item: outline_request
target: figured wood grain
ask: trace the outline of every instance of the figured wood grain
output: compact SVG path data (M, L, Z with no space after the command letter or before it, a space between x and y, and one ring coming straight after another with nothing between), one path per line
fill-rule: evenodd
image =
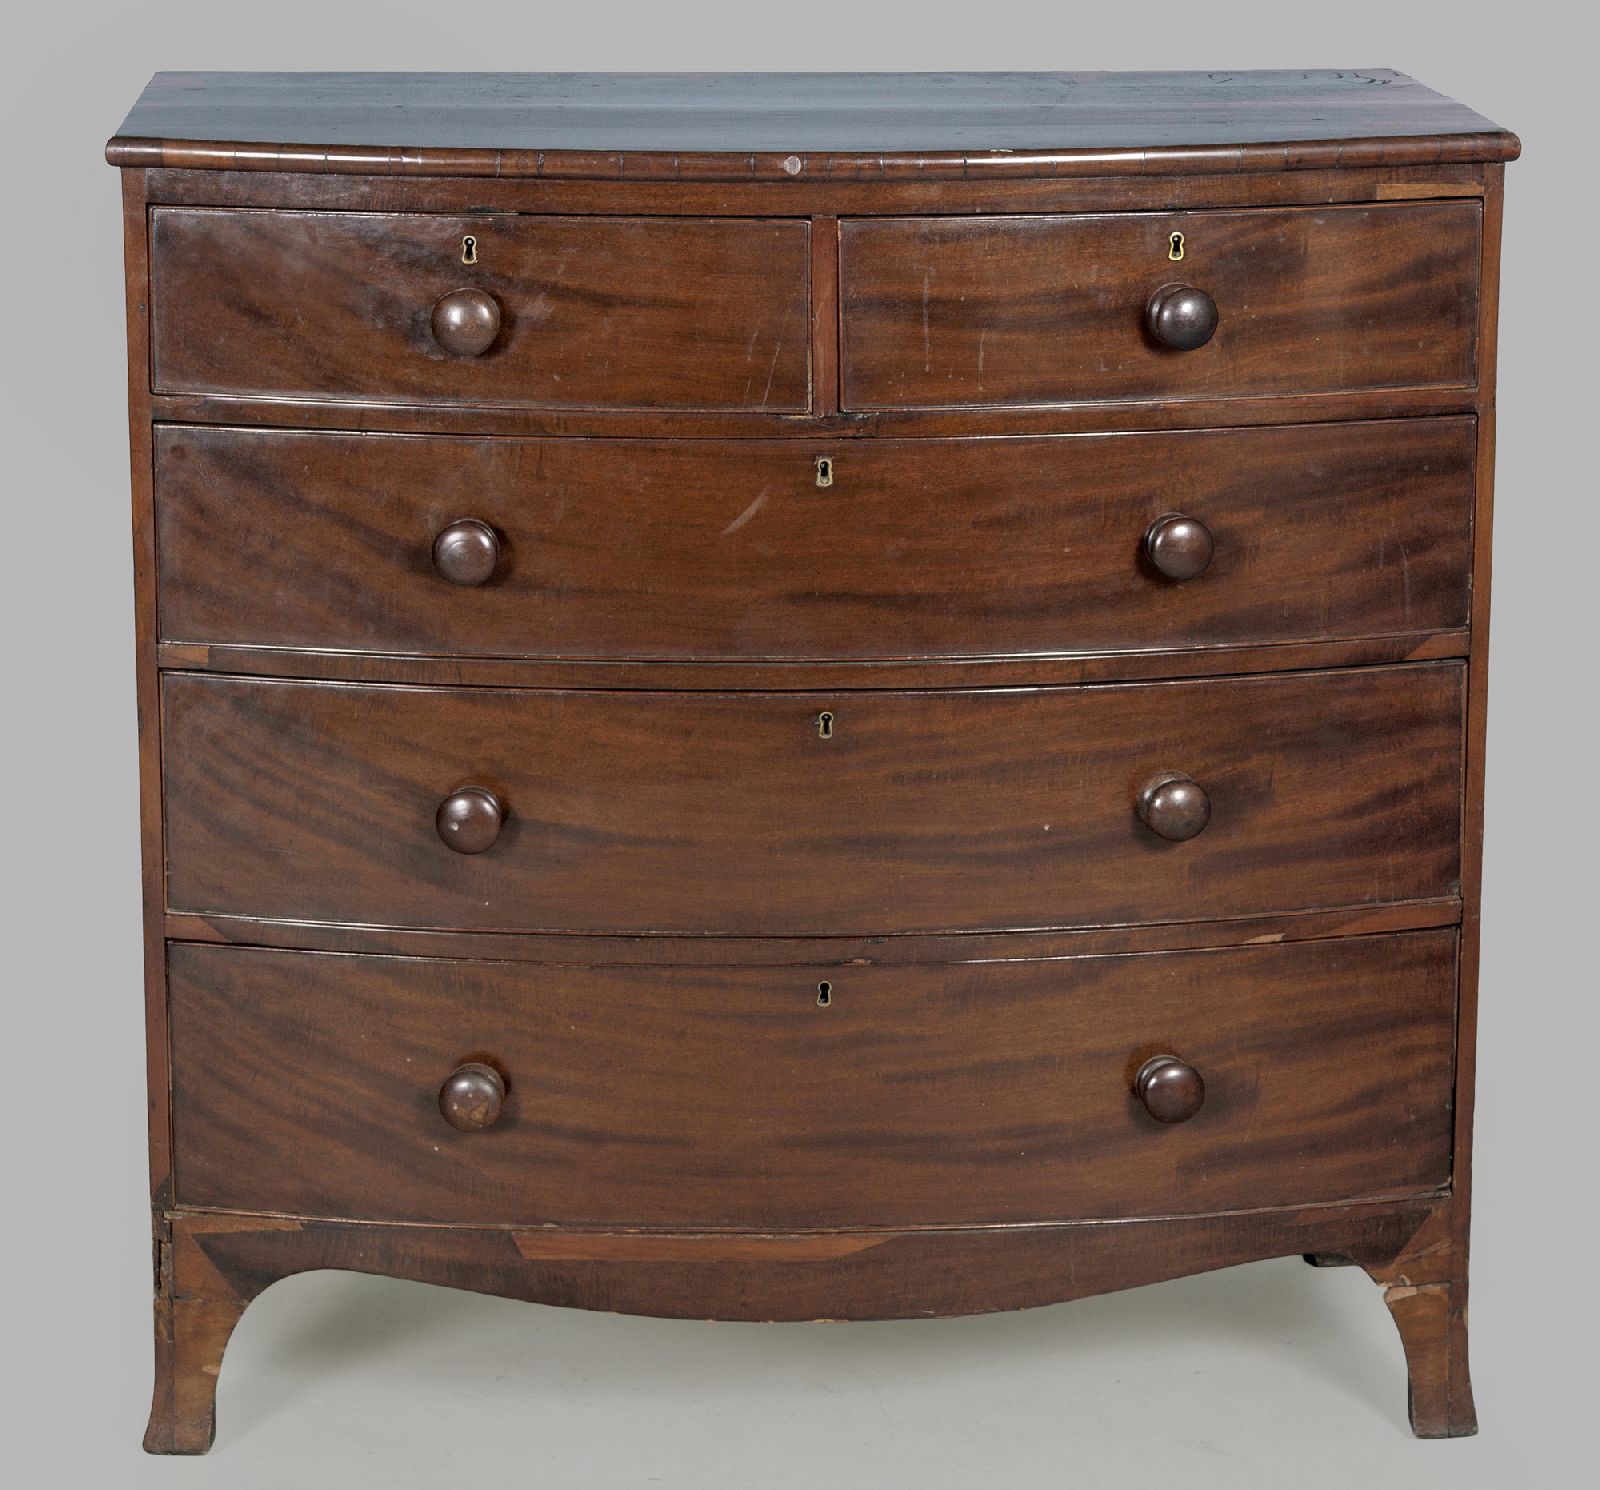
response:
M277 1281L302 1272L331 1268L403 1278L556 1305L694 1319L782 1320L916 1318L1028 1307L1316 1248L1357 1256L1380 1283L1406 1268L1453 1208L1447 1196L1147 1220L899 1231L732 1234L420 1226L173 1210L158 1216L170 1258L158 1303L158 1373L146 1448L199 1453L212 1439L218 1362L230 1329L248 1302ZM1438 1418L1417 1418L1417 1406L1462 1402L1464 1377L1442 1369L1422 1312L1397 1310L1415 1360L1413 1414L1419 1432L1437 1432Z
M182 1204L411 1221L773 1227L898 1226L1156 1215L1429 1191L1448 1176L1455 954L1453 930L1221 951L941 968L874 968L832 973L829 1006L818 1007L818 969L635 968L612 972L175 945L170 952L178 1199ZM1154 1123L1131 1094L1132 1074L1153 1052L1176 1050L1206 1077L1202 1112L1177 1128ZM438 1086L462 1060L489 1060L506 1075L507 1100L493 1130L462 1135L438 1115Z
M591 932L784 935L1011 929L1179 920L1413 899L1455 892L1459 870L1462 668L1436 663L1392 669L1069 690L809 695L445 691L167 675L164 688L169 909L380 925ZM1134 797L1150 773L1179 768L1203 783L1212 799L1212 825L1191 843L1163 843L1137 820ZM434 829L438 802L465 784L493 792L507 820L493 849L474 857L449 853ZM831 739L818 733L821 712L834 714Z
M696 661L867 660L1187 648L1416 633L1462 627L1468 617L1474 430L1468 419L1079 438L848 442L658 442L415 438L162 426L156 431L161 632L174 642L421 654ZM1151 520L1177 508L1207 524L1217 550L1204 576L1181 585L1163 579L1140 554ZM501 544L491 581L469 589L442 582L431 553L436 534L463 516L488 524ZM815 461L826 452L833 485L818 489Z
M801 410L809 406L809 244L804 221L268 212L162 208L151 212L153 388L160 393L222 393L514 406ZM436 342L430 323L437 301L462 287L488 292L500 306L499 337L481 357L452 356ZM476 239L477 263L462 265L462 238Z
M1363 207L1054 217L851 220L841 223L842 404L847 409L1055 403L1073 399L1200 398L1473 383L1482 208L1466 201ZM1200 350L1177 352L1156 346L1143 327L1146 306L1154 292L1171 283L1199 286L1217 301L1221 326ZM1182 262L1169 259L1171 234L1186 237Z
M248 1301L280 1278L322 1268L381 1274L565 1306L694 1319L782 1320L915 1318L1035 1306L1256 1260L1325 1248L1380 1261L1405 1259L1409 1242L1450 1208L1447 1198L1428 1197L1185 1217L975 1228L744 1234L417 1226L190 1211L171 1212L173 1294Z
M906 1317L1022 1307L1240 1262L1311 1251L1349 1256L1381 1284L1407 1352L1414 1429L1423 1437L1476 1426L1466 1370L1501 162L1517 139L1397 73L674 78L168 76L159 79L108 153L124 167L158 1379L147 1447L201 1451L211 1439L214 1384L227 1334L247 1302L276 1278L315 1267L349 1267L547 1302L703 1319ZM1140 438L1192 489L1271 526L1271 543L1222 544L1210 570L1143 611L1115 579L1109 535L1139 485L1131 456ZM514 492L506 529L555 541L541 588L524 537L476 611L427 614L402 521L424 510L423 484L464 496L446 450ZM643 1230L624 1220L463 1224L301 1218L173 1208L170 1120L180 1125L178 1183L206 1178L243 1213L298 1189L335 1218L412 1197L446 1214L544 1216L546 1156L559 1200L735 1216ZM1157 1137L1196 1147L1180 1168L1093 1108L1117 1036L1160 1017L1169 1026L1123 1061L1164 1052L1197 1063L1206 1105ZM418 321L391 294L431 289L439 242L467 231L515 249L438 286L503 295L509 330L484 356L416 371ZM1183 263L1161 263L1218 299L1221 329L1197 352L1148 364L1139 228L1179 220ZM514 1127L456 1135L437 1115L440 1084L490 1048L443 1050L464 1022L493 1026L515 1046ZM1130 794L1177 744L1205 757L1217 818L1183 845L1138 839ZM511 837L466 860L438 840L432 814L485 761L508 798ZM158 535L151 423L255 426L246 460L200 431ZM765 503L730 535L721 489L659 452L685 438L713 475L782 474ZM1278 672L1279 676L1053 694L869 694L867 691ZM845 473L874 469L830 509L787 501L789 459L833 456ZM207 288L176 337L150 340L152 246L159 293L170 269ZM1186 1216L1141 1211L1159 1194L1332 1198ZM375 243L311 243L284 222L388 222ZM167 936L219 945L173 948L184 1083L169 1070ZM403 1093L466 1143L506 1148L419 1148ZM955 1224L962 1214L1059 1215L1068 1201L1105 1220ZM1101 282L1062 252L1108 222ZM1093 558L1083 589L1053 588L1053 548ZM168 677L191 667L328 679L322 684ZM228 230L151 242L147 230L209 215ZM586 1121L527 1123L522 1101L582 1107ZM669 583L629 547L624 509L655 543ZM616 441L608 508L584 447ZM884 295L852 300L852 237ZM168 388L151 375L165 349L202 385ZM529 237L569 224L575 271ZM392 505L355 498L370 468L404 494ZM554 506L536 475L566 462L570 482ZM933 465L967 455L954 500ZM629 451L661 508L641 516ZM831 1213L933 1218L820 1226Z

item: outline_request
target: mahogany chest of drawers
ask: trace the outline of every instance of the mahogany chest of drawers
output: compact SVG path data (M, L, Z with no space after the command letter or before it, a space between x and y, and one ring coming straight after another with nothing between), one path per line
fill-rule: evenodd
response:
M353 1268L569 1306L721 1319L885 1318L1013 1309L1289 1253L1361 1265L1384 1288L1410 1364L1412 1425L1426 1437L1473 1432L1466 1313L1499 224L1512 135L1398 73L874 76L158 75L109 147L125 200L156 1292L156 1383L148 1449L203 1451L224 1342L250 1299L289 1273Z

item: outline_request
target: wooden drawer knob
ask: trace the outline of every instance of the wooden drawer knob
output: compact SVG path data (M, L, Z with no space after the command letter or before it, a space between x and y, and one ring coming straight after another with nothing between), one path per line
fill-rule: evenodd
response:
M1163 1123L1178 1123L1194 1117L1201 1110L1205 1095L1205 1083L1196 1069L1176 1056L1163 1054L1148 1059L1140 1068L1134 1080L1133 1091L1152 1118Z
M1144 551L1151 565L1166 578L1178 582L1194 579L1207 569L1214 555L1214 541L1210 530L1198 520L1176 512L1157 518L1145 534Z
M1165 771L1152 776L1140 789L1136 799L1137 814L1147 827L1161 838L1176 842L1194 838L1207 826L1211 810L1210 800L1204 788L1187 775L1173 771Z
M447 847L460 854L479 854L490 848L498 838L504 822L504 809L494 794L483 788L468 785L452 793L441 802L436 815L436 826L440 837Z
M442 297L434 307L431 324L434 338L444 350L458 356L479 356L492 345L500 331L501 315L499 305L492 296L482 290L467 288L453 291Z
M504 1079L494 1068L480 1062L470 1062L459 1066L446 1080L438 1093L441 1114L456 1129L468 1132L482 1131L494 1126L500 1117L506 1092Z
M1160 345L1175 350L1186 351L1201 348L1213 337L1218 325L1218 308L1212 297L1204 291L1188 285L1169 285L1157 291L1151 298L1146 309L1146 327L1151 337Z
M483 586L494 574L500 559L500 542L494 530L478 519L463 518L452 522L438 534L433 544L432 557L436 572L450 584L466 587Z

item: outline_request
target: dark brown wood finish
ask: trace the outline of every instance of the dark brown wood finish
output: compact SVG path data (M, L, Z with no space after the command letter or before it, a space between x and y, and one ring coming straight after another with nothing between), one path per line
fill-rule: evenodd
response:
M1037 928L1166 921L1352 905L1456 893L1459 871L1462 669L1450 663L1396 669L1071 690L832 695L455 692L168 675L164 688L169 905L173 910L356 924L496 930L795 936ZM1139 822L1138 794L1154 772L1177 769L1205 785L1211 824L1189 843L1168 843ZM465 787L494 794L506 822L489 851L462 856L441 845L434 822L442 801Z
M1297 394L1345 389L1469 385L1474 381L1481 208L1473 203L1062 217L845 221L841 241L842 398L845 409L1048 404L1077 399L1197 398ZM1215 303L1217 330L1184 351L1156 340L1147 324L1153 297L1171 286L1199 286Z
M1124 680L1214 676L1467 657L1471 637L1466 627L1442 631L1326 642L1190 648L1125 650L1016 657L943 658L900 661L712 662L547 660L448 657L177 643L158 643L157 654L163 668L278 677L459 686L586 688L613 690L718 689L852 692L872 688L937 688L976 686L1042 686Z
M1396 73L756 79L163 75L107 151L124 169L144 842L157 1376L147 1448L204 1450L221 1350L246 1303L279 1276L343 1266L558 1303L700 1318L877 1318L1022 1307L1274 1255L1347 1256L1380 1283L1404 1344L1420 1436L1474 1432L1465 1330L1501 177L1516 137ZM1116 1117L1093 1105L1113 1055Z
M294 922L176 912L166 916L167 935L174 941L293 949L309 943L328 951L550 963L592 967L658 964L680 952L701 966L851 966L960 963L1270 944L1459 925L1462 905L1457 897L1438 898L1282 914L1114 927L1079 927L1019 936L1011 932L816 938L760 937L699 937L690 944L660 937L458 932Z
M1462 829L1463 915L1459 993L1452 1207L1432 1238L1435 1251L1423 1288L1404 1276L1388 1289L1389 1303L1405 1344L1410 1375L1410 1409L1414 1429L1425 1438L1475 1434L1477 1423L1468 1365L1467 1319L1469 1236L1473 1188L1471 1163L1475 1096L1484 833L1484 806L1494 482L1497 320L1504 168L1496 164L1485 168L1485 239L1480 337L1486 367L1480 387L1473 564L1474 582Z
M698 1234L385 1225L181 1211L171 1216L161 1299L168 1327L158 1337L159 1376L146 1448L154 1452L203 1453L213 1440L215 1385L226 1340L247 1303L278 1279L321 1268L380 1274L556 1305L680 1318L800 1321L931 1317L1037 1306L1326 1246L1343 1248L1384 1287L1412 1363L1412 1423L1422 1437L1471 1430L1471 1396L1452 1386L1432 1341L1443 1338L1437 1300L1449 1298L1447 1285L1431 1281L1449 1252L1436 1239L1452 1213L1448 1197L1177 1218L986 1228L927 1228L908 1231Z
M1104 73L665 74L163 73L154 77L106 152L113 163L373 175L562 176L672 180L761 178L782 183L815 175L871 178L1135 173L1153 169L1288 171L1327 166L1513 159L1519 142L1489 120L1392 69L1366 70Z
M1259 948L953 967L755 970L685 966L605 971L174 946L171 977L178 1202L185 1206L404 1221L767 1229L947 1225L1164 1215L1434 1191L1448 1178L1456 934L1449 930ZM462 1137L439 1111L465 1060L504 1072L505 1110ZM1204 1102L1185 1121L1138 1082L1144 1063L1172 1050L1204 1077ZM472 1101L487 1103L490 1082L470 1066Z
M495 1126L501 1118L507 1093L506 1081L497 1068L484 1062L472 1061L463 1064L451 1072L440 1089L438 1103L440 1115L454 1128L463 1132L483 1132Z
M157 393L246 394L458 404L803 411L809 407L808 227L804 222L391 214L243 212L162 208L150 215L153 258L152 376ZM437 307L459 294L461 322ZM462 262L467 237L474 239L474 264Z
M166 982L166 945L163 928L165 844L163 803L160 684L156 614L157 577L153 434L150 417L149 346L149 256L142 174L128 171L122 175L122 192L130 444L132 562L136 623L135 647L139 772L148 1131L152 1212L155 1222L171 1204L170 1106Z
M1465 625L1475 430L1468 419L1100 437L941 441L638 442L377 437L159 426L157 436L161 633L169 641L389 652L663 660L883 659L1063 653L1124 648L1178 648L1423 633ZM1194 583L1173 584L1156 562L1177 544L1146 539L1176 505L1205 527L1213 553ZM438 536L464 521L478 525L473 594L440 582Z
M626 438L753 438L793 435L832 441L898 436L943 437L1096 434L1442 416L1473 413L1477 400L1471 388L1410 388L1297 395L1291 398L1251 398L1069 402L1035 406L855 411L810 416L749 411L696 411L620 409L572 409L433 405L199 394L154 395L150 405L160 422L396 433Z
M1316 167L1271 173L1231 171L1227 162L1211 158L1196 172L1153 162L1140 174L1008 174L1002 169L953 178L937 175L803 177L775 184L750 178L707 181L616 176L603 180L574 177L475 177L282 173L253 169L152 168L144 171L149 204L381 211L496 211L591 215L766 216L776 212L809 217L1033 213L1062 213L1331 204L1342 202L1483 198L1485 168L1478 164L1320 163Z

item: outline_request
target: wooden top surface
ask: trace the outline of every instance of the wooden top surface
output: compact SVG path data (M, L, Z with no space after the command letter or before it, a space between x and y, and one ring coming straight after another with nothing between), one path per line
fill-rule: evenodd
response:
M1357 163L1405 164L1514 158L1518 141L1488 119L1402 74L1379 68L1361 71L1030 73L519 74L515 73L159 73L151 80L107 150L113 164L430 174L629 174L628 157L672 160L671 177L830 174L868 162L932 171L951 164L989 165L1010 174L1056 174L1063 161L1087 164L1098 170L1158 170L1197 157L1210 169L1275 169Z

